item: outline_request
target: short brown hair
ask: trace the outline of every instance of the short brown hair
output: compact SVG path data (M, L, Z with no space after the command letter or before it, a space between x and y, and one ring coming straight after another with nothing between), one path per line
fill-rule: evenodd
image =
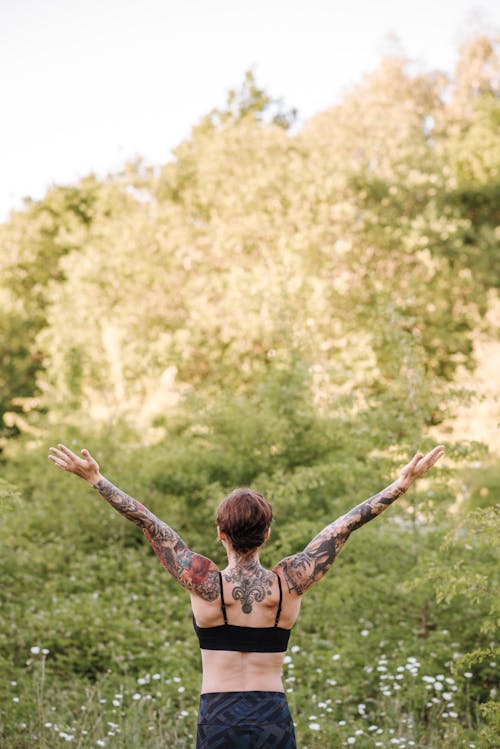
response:
M272 507L262 495L248 488L237 488L226 496L219 506L216 512L216 520L219 527L228 537L235 551L243 553L259 547L264 543L266 534L271 524L273 516Z

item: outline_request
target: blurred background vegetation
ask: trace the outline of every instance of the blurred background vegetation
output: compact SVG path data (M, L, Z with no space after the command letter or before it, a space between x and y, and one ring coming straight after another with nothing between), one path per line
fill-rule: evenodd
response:
M500 168L500 57L497 39L482 35L464 43L454 75L417 72L404 57L389 56L336 106L296 129L295 113L260 89L251 71L223 109L211 111L179 146L172 161L156 168L133 162L105 180L90 175L73 186L56 186L0 226L0 361L1 509L0 744L11 749L74 746L143 747L193 747L200 660L190 628L188 599L155 560L145 540L82 483L50 468L47 447L59 441L94 452L106 476L142 501L177 530L193 548L223 563L215 538L212 513L225 491L248 484L265 493L275 507L276 523L262 562L269 565L303 547L322 526L389 483L412 452L444 441L448 458L383 517L354 536L327 579L307 596L283 673L301 747L417 747L428 749L498 746L498 498L498 319Z

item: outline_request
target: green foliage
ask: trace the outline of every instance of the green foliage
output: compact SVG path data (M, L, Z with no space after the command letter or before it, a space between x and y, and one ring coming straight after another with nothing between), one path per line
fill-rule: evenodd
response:
M5 495L18 497L3 516L0 597L5 617L0 633L0 664L8 679L1 686L0 736L14 748L23 749L36 740L41 747L57 746L74 734L83 744L105 740L110 747L191 745L195 722L199 663L190 624L188 597L163 570L135 526L124 521L83 483L45 464L49 435L38 449L19 449L6 465ZM284 670L285 684L303 746L320 747L355 735L360 746L374 747L376 740L414 741L415 747L462 746L476 734L477 704L487 700L494 672L487 662L474 665L471 677L453 665L479 645L487 649L489 632L480 632L476 623L488 614L488 602L481 598L433 597L433 580L424 575L429 557L436 560L448 526L445 508L451 497L445 490L433 510L424 489L405 499L350 540L330 575L306 597ZM327 418L315 411L304 369L294 361L287 372L279 367L250 397L231 396L198 411L194 406L170 424L163 440L154 445L141 444L125 424L86 438L106 474L174 526L191 546L223 565L222 553L215 540L214 511L224 493L238 483L251 483L273 501L276 522L262 561L268 565L301 548L326 524L390 480L399 455L388 450L392 442L378 443L385 457L367 452L374 435L359 433L364 414ZM77 451L82 441L77 432L57 433ZM480 548L478 554L486 572L491 567L490 548ZM438 472L433 481L435 502L440 481Z
M7 338L18 352L19 389L3 384L0 399L4 411L21 411L20 399L62 421L126 419L142 432L193 391L202 399L215 397L223 388L244 392L254 389L274 361L285 361L292 351L315 372L317 400L325 404L339 391L364 400L372 395L415 412L426 409L425 422L435 423L450 394L450 384L459 366L474 367L474 336L488 308L488 291L497 285L498 231L497 96L490 85L498 58L484 39L465 47L454 79L413 73L405 59L388 58L335 108L313 118L302 131L291 135L278 126L287 115L274 113L273 101L248 73L240 91L231 92L227 108L208 118L176 151L175 160L157 171L129 164L122 173L102 182L91 176L75 187L53 188L41 202L30 204L2 227L2 281L8 289L5 323ZM484 83L477 90L467 76L471 67ZM447 89L456 86L455 97L445 97Z
M288 130L293 125L298 112L294 109L288 111L284 110L282 100L270 98L268 94L257 85L253 71L249 69L245 74L243 83L239 89L231 89L228 93L226 106L223 110L215 109L203 119L198 128L216 127L229 121L236 121L249 117L258 122L268 122Z
M486 719L486 726L481 735L481 741L480 745L481 749L495 749L495 747L498 743L498 737L500 734L500 705L498 701L491 701L481 706L481 713Z
M72 187L56 187L1 226L0 413L2 420L0 655L0 744L13 748L104 745L112 749L192 746L199 674L185 594L168 578L135 526L126 523L84 485L48 467L45 455L51 441L92 448L107 476L168 521L191 546L222 564L212 518L220 498L236 485L252 485L272 500L276 521L262 560L268 565L301 548L325 525L386 484L412 451L432 446L432 428L452 424L454 408L472 397L461 385L461 372L475 368L475 336L488 328L489 305L498 282L498 55L493 41L483 36L464 45L454 77L415 73L404 59L391 57L332 109L313 118L299 133L289 131L294 116L258 86L251 72L221 110L213 110L178 148L173 161L155 170L133 163L105 181L91 176ZM391 744L422 749L492 748L495 734L495 633L499 620L496 559L498 472L482 443L449 441L447 464L349 542L328 578L308 594L283 673L301 744L309 749L355 742L361 749Z
M491 570L497 569L500 562L497 541L500 528L500 505L498 504L472 512L461 518L461 522L448 535L443 549L449 552L448 559L441 555L433 565L429 573L435 584L438 600L449 602L459 596L466 598L477 610L482 609L483 614L479 628L481 632L494 637L500 624L500 593L498 576L489 574ZM491 648L483 652L480 647L469 656L470 661L481 660L492 656ZM498 647L495 654L500 654Z

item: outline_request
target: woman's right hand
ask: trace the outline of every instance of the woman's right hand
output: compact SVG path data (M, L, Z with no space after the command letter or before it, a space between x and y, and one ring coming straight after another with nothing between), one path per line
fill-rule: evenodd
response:
M406 491L413 482L429 470L441 458L445 451L444 445L438 445L425 455L421 453L416 453L410 462L402 469L398 478L396 484Z
M82 457L79 457L63 444L58 444L57 448L50 446L48 458L57 465L61 469L79 476L93 485L97 484L102 477L99 470L99 466L95 460L85 448L81 450Z

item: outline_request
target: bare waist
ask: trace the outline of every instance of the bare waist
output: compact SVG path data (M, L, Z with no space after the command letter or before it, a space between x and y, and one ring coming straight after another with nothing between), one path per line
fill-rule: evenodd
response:
M284 692L281 674L284 653L250 653L234 651L223 651L201 650L202 658L203 676L201 693L220 692L255 691L267 691Z

